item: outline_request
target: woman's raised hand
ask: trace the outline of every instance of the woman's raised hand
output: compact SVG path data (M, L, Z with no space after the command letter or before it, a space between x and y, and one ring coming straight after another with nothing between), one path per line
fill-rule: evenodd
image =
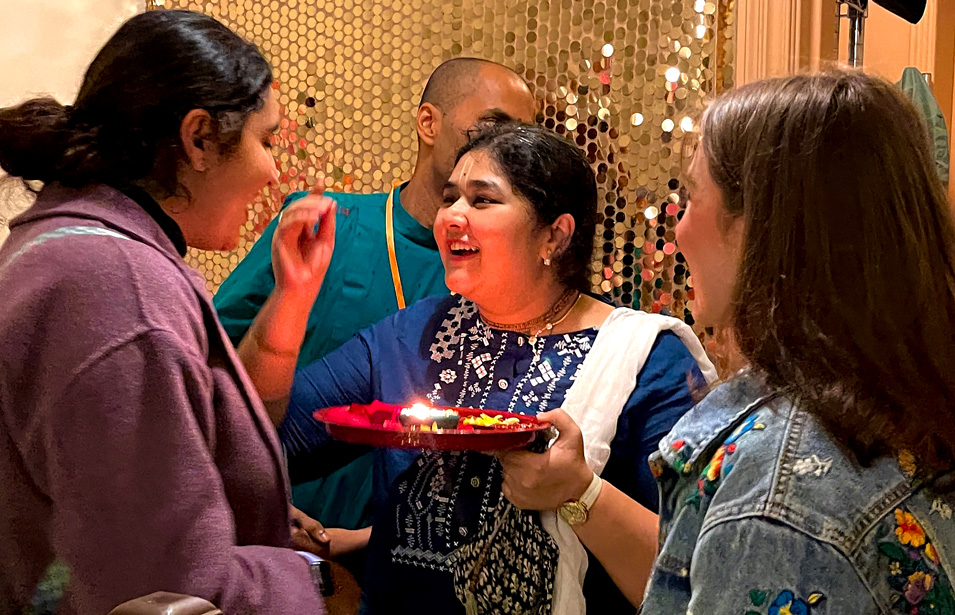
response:
M336 203L330 198L324 195L321 183L311 194L293 203L280 213L272 244L272 261L277 291L303 296L316 297L319 291L334 250L336 218Z

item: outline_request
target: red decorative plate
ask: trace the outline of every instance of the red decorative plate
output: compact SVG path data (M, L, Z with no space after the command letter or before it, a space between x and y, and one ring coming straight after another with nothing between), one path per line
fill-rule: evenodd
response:
M317 411L314 416L319 421L324 423L329 434L342 441L379 447L414 448L419 449L488 451L505 450L525 447L540 439L549 439L552 432L550 423L537 421L536 417L496 411L465 408L451 408L416 405L412 407L374 402L368 405L357 404L329 408ZM456 428L446 429L432 429L430 425L407 426L398 419L401 411L414 408L431 410L436 412L451 411L459 414L460 422ZM493 418L501 416L500 421L512 418L511 424L488 427L477 427L464 424L466 417L479 417L483 414Z

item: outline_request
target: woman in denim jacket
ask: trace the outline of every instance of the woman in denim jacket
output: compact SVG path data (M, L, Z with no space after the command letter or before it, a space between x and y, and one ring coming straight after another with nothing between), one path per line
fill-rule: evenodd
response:
M690 268L696 295L695 316L701 324L729 329L749 367L716 389L680 421L649 461L661 484L660 548L641 613L659 615L955 614L955 331L955 221L935 169L926 129L913 106L889 83L853 71L768 80L740 88L715 101L703 115L701 139L689 166L687 206L676 234ZM520 506L533 508L543 501L541 486L559 484L558 476L580 476L581 456L577 430L565 428L557 445L537 460L525 453L505 460L505 493ZM573 529L628 540L633 508L617 492L604 490L591 507L589 519ZM630 549L620 548L621 567L609 571L619 583L639 583L637 566L625 567L646 545L630 539Z

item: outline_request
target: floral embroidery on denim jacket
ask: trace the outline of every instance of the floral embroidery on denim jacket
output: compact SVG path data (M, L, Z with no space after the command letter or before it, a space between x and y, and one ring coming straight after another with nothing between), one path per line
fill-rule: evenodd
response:
M912 615L955 615L955 598L950 581L940 566L939 556L923 528L914 515L902 509L895 509L895 534L890 534L883 528L883 537L879 544L879 551L889 562L889 585L896 593L893 605L896 612Z
M660 549L643 605L644 615L718 615L886 615L890 613L955 615L951 590L955 550L955 492L941 491L907 476L894 456L881 457L868 466L860 466L814 416L763 384L758 374L744 373L716 388L686 415L661 443L651 461L661 470ZM685 502L700 491L700 480L704 486L698 509ZM706 496L706 486L716 480L715 493ZM752 432L759 419L766 423L763 431ZM758 416L746 433L748 418ZM742 425L735 442L729 441Z
M811 615L813 607L826 598L822 592L815 592L804 598L798 598L792 590L781 590L766 612L766 615ZM761 607L765 605L768 596L767 592L753 589L749 593L750 602L755 607ZM748 610L745 615L762 615L760 610Z
M704 469L698 481L698 491L687 497L686 503L694 505L698 510L703 497L714 494L721 478L729 475L733 468L733 462L732 457L737 449L737 441L745 434L755 430L761 430L765 428L765 424L759 422L757 414L752 414L738 427L732 433L717 450L709 463Z
M675 454L673 461L671 465L679 473L686 474L692 471L692 465L689 461L692 456L693 448L681 439L673 442L669 447L671 452Z

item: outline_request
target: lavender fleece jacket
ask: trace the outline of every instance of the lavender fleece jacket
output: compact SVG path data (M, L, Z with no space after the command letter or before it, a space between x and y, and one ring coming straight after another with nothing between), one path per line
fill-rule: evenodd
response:
M57 613L103 615L119 603L161 589L209 599L228 615L322 613L322 607L303 558L290 549L289 505L280 446L262 405L217 319L202 278L188 268L156 221L135 202L110 187L96 186L78 191L51 185L42 191L35 205L11 224L11 235L0 251L0 573L0 613L21 611L30 601L47 566L56 559L67 564L71 578ZM72 235L36 242L36 238L58 228L79 225L121 233Z

